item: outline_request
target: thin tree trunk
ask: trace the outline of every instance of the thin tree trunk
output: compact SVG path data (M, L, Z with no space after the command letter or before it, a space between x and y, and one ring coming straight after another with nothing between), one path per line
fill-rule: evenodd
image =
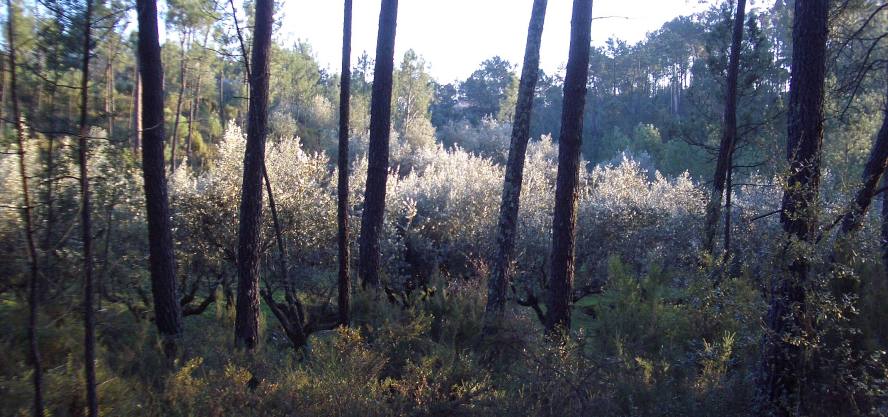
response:
M339 273L338 278L338 304L339 318L342 324L346 326L349 324L350 296L351 287L350 273L348 220L349 196L349 132L350 84L351 72L350 68L352 13L352 0L344 0L343 39L340 90L338 165L337 204Z
M737 118L736 114L737 100L737 89L739 69L740 54L742 43L745 14L745 0L738 0L733 25L733 32L727 76L727 83L725 101L723 134L719 150L714 177L712 192L706 210L706 215L704 229L704 250L710 255L713 251L717 225L720 213L722 198L725 188L725 183L732 165L733 154L737 137Z
M379 288L381 284L379 276L380 259L379 241L384 219L386 187L389 164L389 146L391 122L391 107L394 58L394 47L396 32L398 0L382 0L379 21L376 57L371 99L371 112L367 178L365 192L365 200L359 240L359 273L364 287Z
M14 24L15 14L11 0L7 0L8 22L7 28L8 54L10 73L10 90L12 105L12 114L16 132L16 137L19 149L19 168L21 180L23 204L22 215L25 225L25 231L30 267L29 292L28 298L29 308L28 332L30 360L33 368L32 382L34 390L33 407L33 415L42 417L44 413L42 381L42 365L37 336L39 273L38 256L34 236L33 217L26 164L25 130L19 109L17 90L15 28Z
M730 164L726 173L725 199L724 222L724 259L728 259L730 257L731 245L731 236L732 238L731 229L732 200L733 180L733 164Z
M155 319L158 330L164 341L164 349L168 358L175 357L176 343L182 332L181 308L178 299L168 193L164 162L164 114L163 71L159 38L156 0L137 0L138 24L138 58L141 86L141 97L139 105L140 123L144 122L145 128L141 131L142 141L142 161L145 198L148 226L149 258Z
M91 20L93 8L92 0L86 0L86 8L81 75L80 119L79 124L80 132L78 153L81 199L81 224L83 244L84 284L84 299L83 304L85 328L84 344L85 360L85 369L87 389L87 403L90 417L98 417L98 405L95 366L95 316L93 299L94 295L93 280L91 198L89 186L88 169L88 138L89 134L88 111L89 94L88 85L92 42L91 35Z
M259 337L258 329L259 317L259 271L262 188L267 120L269 77L269 58L273 17L273 0L257 0L255 7L255 24L251 63L249 111L242 191L240 207L238 255L238 282L235 333L235 341L238 346L251 350L257 346Z
M6 100L6 70L5 66L6 62L6 59L0 59L0 131L5 131L5 120L4 115ZM14 71L10 68L10 72Z
M114 116L114 79L113 56L110 50L109 53L108 62L105 71L106 82L105 91L105 99L104 108L105 116L107 119L107 138L113 138Z
M886 92L886 103L883 112L883 123L877 135L862 175L862 186L858 191L850 209L843 216L839 233L841 238L856 232L861 226L875 193L877 185L885 170L888 163L888 92Z
M180 77L179 88L176 105L173 129L171 141L170 174L174 173L176 166L176 149L178 145L178 129L181 113L182 102L185 94L187 79L187 56L185 48L186 39L189 37L189 33L183 33L180 45L181 49L180 62Z
M188 130L186 140L186 155L189 161L192 161L192 136L193 132L195 115L199 110L200 96L202 76L201 61L198 61L196 70L197 74L196 83L194 89L194 95L190 105L189 112ZM201 54L203 54L206 49L210 30L208 29L205 34L203 42L201 46Z
M569 331L571 319L572 288L575 264L576 218L580 165L579 161L583 127L583 117L587 87L591 36L592 0L574 0L571 27L571 36L569 56L564 84L564 94L559 143L559 156L552 235L551 271L549 280L546 329L549 334L559 328Z
M817 221L816 208L820 177L820 167L823 131L823 110L829 0L809 0L795 2L795 18L793 30L793 48L788 109L788 141L787 154L790 170L782 205L781 224L786 234L801 242L810 242L815 238ZM793 416L804 412L805 405L801 394L805 359L802 347L791 341L813 331L808 317L805 286L809 273L809 262L804 257L795 256L790 260L789 274L774 279L771 288L771 300L767 317L766 345L764 352L764 396L772 414L778 416Z
M513 261L519 208L527 146L530 136L530 126L535 88L539 75L540 47L548 0L534 0L528 29L525 52L516 105L507 165L501 201L499 218L496 237L496 252L493 262L491 275L488 281L488 297L485 312L485 328L492 331L505 308L507 288L510 280L510 268Z
M137 52L136 65L134 69L134 87L133 96L132 119L132 148L134 154L138 154L142 144L142 101L141 97L142 93L142 80L139 68L140 66L140 62Z

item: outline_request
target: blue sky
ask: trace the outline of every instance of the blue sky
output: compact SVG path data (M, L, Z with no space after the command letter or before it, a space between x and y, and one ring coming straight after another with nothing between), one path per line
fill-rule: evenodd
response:
M430 64L430 72L436 79L446 82L467 77L486 58L499 54L516 65L522 61L532 0L400 0L396 47L396 63L406 50L413 48ZM611 36L633 42L643 39L646 33L657 29L665 22L679 15L688 14L707 7L708 2L699 0L595 0L593 8L594 19L592 30L594 44L601 45ZM280 18L284 24L277 35L281 41L308 40L321 64L337 72L340 65L342 16L342 0L285 0ZM541 53L541 67L548 72L556 71L564 65L568 53L571 0L549 0ZM380 0L354 0L353 22L353 63L362 50L374 55Z

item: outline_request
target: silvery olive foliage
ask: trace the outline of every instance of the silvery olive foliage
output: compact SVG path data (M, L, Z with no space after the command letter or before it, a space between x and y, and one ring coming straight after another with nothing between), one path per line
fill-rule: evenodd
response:
M421 285L437 274L468 278L483 276L494 252L494 230L498 218L504 168L492 158L455 146L448 148L440 145L409 148L410 152L393 159L388 185L384 239L381 245L384 274L392 287ZM644 171L639 164L627 158L614 165L593 167L582 176L578 213L578 280L602 279L608 257L615 254L637 265L687 263L695 250L706 193L686 175L671 179ZM297 137L269 142L266 161L287 247L290 278L299 282L315 282L335 270L335 171L333 162L325 153L306 153ZM179 252L197 255L186 258L193 273L218 274L231 269L237 237L237 212L245 137L240 128L231 124L209 168L197 174L185 165L171 178L171 193ZM538 287L545 279L550 242L555 178L557 174L557 145L549 136L532 141L528 150L522 193L514 271L517 281L531 288ZM360 153L352 167L350 212L352 236L358 237L367 161ZM270 212L266 203L262 241L268 269L275 270L277 257Z

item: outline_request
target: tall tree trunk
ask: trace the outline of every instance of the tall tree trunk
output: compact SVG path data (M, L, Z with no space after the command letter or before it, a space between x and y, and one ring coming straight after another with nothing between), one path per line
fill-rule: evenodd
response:
M740 54L742 43L745 14L745 0L738 0L736 12L734 17L732 41L729 60L725 98L725 106L723 120L723 134L720 145L714 176L712 192L706 210L706 215L704 229L704 250L709 254L713 253L715 236L721 209L722 196L724 192L726 179L732 166L733 154L737 137L737 89L739 69Z
M42 365L37 336L39 273L38 256L34 237L33 216L26 163L25 129L19 109L17 90L15 28L14 24L15 14L11 0L7 0L8 21L7 30L8 55L10 71L10 88L13 122L15 126L17 143L19 148L19 168L21 180L23 204L22 215L25 226L25 231L30 268L28 303L29 307L28 332L30 360L33 370L32 381L34 390L33 407L33 415L42 417L44 413L42 381Z
M104 107L105 116L107 119L107 138L113 138L114 116L114 79L113 56L113 51L109 51L108 61L105 70L106 74L105 75L106 79Z
M820 179L820 167L823 131L823 110L829 0L795 1L795 15L793 31L793 48L788 109L788 143L787 154L790 170L782 205L781 224L786 234L803 243L814 241L817 221L816 209ZM790 342L813 331L808 317L805 286L809 273L809 263L803 256L792 256L789 267L789 274L774 279L771 286L771 300L767 317L768 330L764 355L764 395L771 413L778 416L791 416L804 411L804 403L801 394L805 358L801 345Z
M0 59L0 131L5 131L5 121L4 114L6 102L6 70L5 66L6 62L6 59ZM9 70L12 72L12 69Z
M515 110L511 139L501 200L500 211L496 237L496 252L493 262L491 275L488 281L488 297L485 312L485 326L489 331L497 324L505 306L507 289L510 279L510 268L513 261L519 208L527 146L530 136L530 126L535 88L539 75L540 47L547 5L547 0L534 0L528 28L524 60Z
M883 123L877 135L862 175L862 184L850 208L843 216L839 233L842 238L855 232L860 228L876 191L877 185L885 170L888 163L888 91L886 91L886 102L883 111Z
M244 170L240 208L238 254L238 283L235 330L235 341L238 346L252 350L258 344L259 302L259 267L261 214L263 194L262 188L267 120L269 77L269 58L273 17L273 0L257 0L255 7L255 27L251 59L250 90L247 139L244 162Z
M344 0L343 38L340 92L338 162L338 170L339 174L337 188L338 199L337 203L339 275L338 280L338 308L340 321L345 326L349 325L350 295L350 272L348 219L349 197L349 132L350 84L351 72L350 68L352 13L352 0Z
M549 278L548 299L546 318L546 331L551 332L560 327L570 330L572 288L575 266L576 210L578 194L580 149L582 140L583 118L587 88L591 36L592 0L574 0L569 55L564 85L564 94L559 143L559 156L552 235L551 273Z
M187 56L185 48L186 40L191 35L187 32L182 34L182 38L180 42L181 53L180 58L180 77L179 88L176 105L171 143L170 170L171 175L176 167L176 149L178 145L178 130L181 114L182 103L187 86Z
M194 125L194 120L196 112L199 112L200 97L202 76L202 70L201 66L202 62L198 61L196 70L197 74L193 97L189 109L189 113L188 128L186 140L186 157L190 162L192 158L192 137ZM203 42L201 45L201 54L203 54L207 47L208 39L210 33L210 29L207 29Z
M164 117L163 72L159 39L156 0L137 0L138 28L138 61L140 70L141 98L138 108L139 126L144 122L145 128L142 132L142 160L149 243L149 259L156 326L164 341L165 352L171 359L176 353L176 341L182 333L182 319L178 296L167 184L164 163Z
M81 227L83 243L84 293L83 307L84 311L85 334L84 339L85 369L87 389L87 401L89 417L98 417L97 387L95 369L95 315L93 303L94 292L93 285L93 270L91 200L88 173L88 140L89 132L88 114L89 92L88 88L89 78L89 69L92 43L91 34L91 20L93 8L92 0L86 0L86 8L83 47L80 107L79 136L79 149L78 153L81 200Z
M382 0L379 21L376 57L371 99L371 113L367 176L359 242L359 274L362 280L362 286L376 288L380 287L379 268L380 261L379 240L383 226L387 177L389 165L389 146L391 122L391 106L394 60L394 47L396 31L398 0Z
M136 65L134 69L134 85L133 96L132 119L132 149L134 154L138 154L142 144L142 125L143 121L142 108L143 103L141 98L142 92L142 80L140 70L140 62L137 52Z

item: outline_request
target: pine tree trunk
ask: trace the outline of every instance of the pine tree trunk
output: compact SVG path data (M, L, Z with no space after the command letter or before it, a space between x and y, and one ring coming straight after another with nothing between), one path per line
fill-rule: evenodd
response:
M83 244L84 290L84 298L83 302L85 333L84 339L85 369L87 389L87 403L90 417L98 417L98 405L95 366L95 318L94 305L92 236L91 199L88 174L88 137L90 133L88 118L89 89L88 89L90 60L92 43L91 34L91 20L93 8L92 0L86 0L86 8L82 64L81 95L80 99L79 144L78 152L81 202L81 228Z
M194 94L189 109L189 113L188 128L186 140L186 157L190 163L192 159L192 139L195 115L199 110L202 75L203 75L201 66L202 62L198 61L196 70L197 74L196 82L194 88ZM201 53L206 50L210 32L209 28L205 34L204 40L201 46Z
M182 103L187 86L187 56L185 48L186 39L189 37L189 33L183 33L180 45L181 49L180 64L180 76L179 89L177 98L171 142L170 163L170 174L174 173L176 166L176 149L178 145L178 130L181 114Z
M11 0L7 0L7 19L8 26L7 38L10 73L10 91L13 121L15 127L17 143L19 148L19 168L21 180L23 204L22 215L24 221L30 270L28 299L29 307L28 332L30 361L33 368L32 382L34 390L33 407L33 416L44 416L43 393L43 371L37 336L39 273L38 256L34 236L33 213L31 202L26 161L25 129L19 109L17 90L15 28L14 24L15 14Z
M510 269L513 261L519 208L527 146L530 136L530 126L535 88L539 75L540 47L547 5L547 0L534 0L528 30L524 57L515 112L500 208L500 212L496 237L496 252L493 262L491 275L488 281L488 297L485 312L485 326L489 331L496 325L505 307L507 290L510 279Z
M255 6L255 26L251 62L249 110L242 190L240 209L238 244L238 283L235 330L235 341L238 346L251 350L256 347L259 341L259 269L261 214L263 195L262 187L266 138L269 79L269 59L273 19L273 0L257 0Z
M132 144L133 154L137 155L142 146L142 123L143 119L142 110L142 80L140 70L140 62L137 52L136 65L134 71L134 87L133 96L132 119Z
M569 55L564 85L564 94L559 141L559 156L552 235L551 271L549 281L546 320L546 329L549 334L559 328L570 330L572 288L575 265L576 219L580 166L579 162L589 65L592 10L592 0L574 0Z
M172 358L176 351L176 342L182 332L182 317L177 292L174 255L164 153L164 117L163 72L159 39L156 0L137 0L139 32L138 47L139 78L141 96L136 107L137 135L141 130L143 176L148 227L149 257L155 320L159 333L163 337L167 356ZM145 129L141 129L143 122Z
M888 159L888 100L883 112L883 123L877 135L862 175L862 186L858 191L850 209L843 215L840 231L841 238L857 231L861 226L864 220L866 212L871 204L877 185L885 170ZM886 101L888 98L888 92L886 92Z
M381 284L379 276L380 258L379 241L383 226L386 190L389 164L389 146L391 123L391 109L394 60L394 47L396 31L398 0L382 0L379 22L376 57L371 99L370 135L368 157L368 167L359 243L359 273L364 287L379 288Z
M714 175L713 188L706 210L704 230L704 250L711 255L714 249L714 243L721 207L722 198L725 188L725 183L732 165L733 154L737 137L737 118L736 114L737 100L737 89L739 69L740 53L742 43L745 14L745 0L738 0L736 12L734 17L732 42L729 60L723 124L723 135L721 141ZM728 232L725 239L729 239Z
M810 242L816 237L817 209L823 129L824 82L826 69L826 50L829 4L829 0L809 0L795 2L795 18L793 30L793 47L788 112L788 141L787 154L790 170L782 205L781 224L786 234L803 243ZM771 300L767 317L768 330L764 355L764 396L771 413L777 416L792 416L804 411L805 406L801 393L805 357L801 346L788 341L812 331L808 317L805 286L809 273L809 262L803 257L794 257L790 262L788 275L775 278L770 289Z
M350 67L351 45L352 10L352 0L344 0L343 38L340 92L338 160L337 209L338 233L337 237L339 269L338 282L338 307L340 322L347 327L349 323L350 298L351 284L349 266L350 266L349 251L349 215L348 211L349 205L349 121L350 99L350 82L351 74Z

